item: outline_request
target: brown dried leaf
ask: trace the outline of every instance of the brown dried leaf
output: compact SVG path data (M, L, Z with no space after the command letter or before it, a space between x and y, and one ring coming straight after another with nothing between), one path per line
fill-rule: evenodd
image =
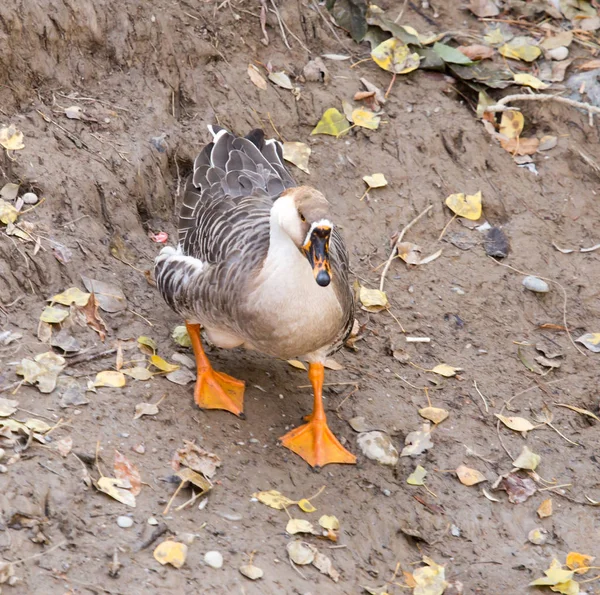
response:
M136 496L140 493L142 483L140 474L138 469L123 455L119 451L115 450L114 468L115 478L122 480L128 480L131 486L130 490L133 495Z
M216 455L205 450L192 442L184 440L184 446L176 451L173 456L171 462L171 466L177 472L181 466L185 466L202 474L209 479L213 477L217 469L221 464L220 458Z
M459 46L457 49L471 60L480 60L492 58L494 54L494 49L488 46L479 44L475 44L468 46Z

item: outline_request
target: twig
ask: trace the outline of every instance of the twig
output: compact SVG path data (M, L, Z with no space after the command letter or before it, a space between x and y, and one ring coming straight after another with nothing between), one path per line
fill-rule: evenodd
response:
M67 544L67 541L62 541L64 542L59 543L44 551L25 558L20 559L9 563L15 565L34 559L41 557Z
M587 354L578 347L573 339L567 323L567 312L566 308L567 304L567 294L565 289L559 282L552 279L546 278L536 275L540 279L556 284L561 290L563 294L563 323L567 334L572 344L579 353L587 357ZM498 261L489 255L489 257L492 261L499 265L510 269L525 276L531 276L531 273L521 271L512 266Z
M263 39L260 41L267 47L269 43L269 38L268 34L266 30L266 17L267 11L266 0L261 0L260 24L263 35Z
M404 13L408 3L408 0L404 0L403 6L402 7L398 15L394 21L394 23L398 23L402 17Z
M103 351L85 355L76 356L68 360L68 365L76 365L82 363L86 363L95 359L96 359L111 355L117 352L117 348L111 348Z
M134 552L138 552L149 547L151 545L160 537L168 531L168 526L164 523L160 523L148 538L141 542L134 548Z
M456 212L453 216L444 227L441 232L439 236L437 241L440 242L444 236L448 228L452 222L456 219L457 215Z
M406 232L434 207L430 205L416 217L401 230L390 254L385 264L381 277L379 290L383 291L385 280L386 275L388 270L395 255L397 250L397 244L401 242Z
M477 385L477 383L474 379L473 383L475 389L481 398L483 402L485 407L486 413L490 413L489 412L488 404L484 396L480 391Z
M276 5L274 0L269 0L272 6L279 24L281 33L282 34L282 38L287 48L292 49L288 42L284 27L282 18Z

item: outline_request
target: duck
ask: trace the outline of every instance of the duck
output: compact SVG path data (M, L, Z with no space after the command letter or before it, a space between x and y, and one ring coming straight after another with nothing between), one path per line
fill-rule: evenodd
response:
M282 144L275 139L266 139L264 131L257 128L242 138L217 125L208 125L212 139L197 156L186 183L178 223L178 245L164 247L155 259L155 279L158 290L169 307L184 319L195 357L197 374L193 400L202 409L224 409L243 419L244 382L213 368L202 346L201 329L212 344L225 349L241 347L284 360L297 358L308 362L308 375L313 391L313 410L304 423L280 438L282 445L299 455L312 467L319 468L331 463L354 464L357 458L343 446L328 426L323 401L324 367L327 358L340 349L351 331L354 321L355 299L349 283L349 257L329 202L322 192L311 186L297 184L284 164Z

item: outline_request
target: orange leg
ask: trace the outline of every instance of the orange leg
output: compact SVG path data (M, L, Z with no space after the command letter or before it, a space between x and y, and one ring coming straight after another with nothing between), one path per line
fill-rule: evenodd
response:
M356 457L346 450L339 442L327 425L322 399L322 389L324 377L324 366L319 363L310 363L309 376L314 392L314 404L313 413L305 418L309 422L292 430L280 439L283 445L293 451L300 456L313 467L320 467L332 463L343 463L352 464L356 463Z
M204 409L223 409L243 418L243 399L245 383L224 373L216 372L212 367L202 347L200 336L200 324L185 323L191 340L197 367L197 379L194 392L194 398L197 405Z

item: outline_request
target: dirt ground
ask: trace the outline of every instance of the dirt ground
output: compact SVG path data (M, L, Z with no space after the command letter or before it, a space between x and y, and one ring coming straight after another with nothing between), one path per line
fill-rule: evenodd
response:
M310 58L324 53L353 54L353 62L369 54L340 31L338 41L315 8L302 0L281 3L280 12L290 31L286 48L276 21L268 19L269 46L262 44L257 4L157 0L10 0L0 6L0 124L14 123L24 134L25 149L0 158L0 187L10 181L46 199L20 219L40 238L41 248L4 233L0 236L1 331L20 332L24 337L0 348L2 397L19 400L19 411L12 418L66 421L44 445L0 438L7 472L0 475L0 560L27 560L15 566L15 586L2 585L2 593L62 595L67 593L140 593L345 594L386 586L398 564L411 571L425 554L446 567L447 593L525 593L554 557L562 561L570 550L600 556L599 511L586 499L600 500L600 445L597 422L555 403L599 411L598 356L583 348L580 354L563 331L564 293L552 282L550 293L535 295L522 287L523 276L484 255L482 233L453 221L439 247L436 239L450 218L443 199L453 192L483 193L485 220L502 228L511 242L507 264L562 284L566 292L566 317L573 337L600 331L600 252L562 254L552 246L580 248L598 243L599 173L580 154L600 160L598 127L589 127L587 115L558 104L527 104L527 132L558 136L558 147L534 158L539 175L521 168L492 140L447 76L422 71L397 79L378 131L355 130L342 139L308 135L326 109L352 98L363 75L385 89L391 76L368 60L351 69L348 61L327 61L331 83L303 82L298 98L270 83L265 92L249 82L248 63L269 62L298 75ZM93 355L141 335L153 337L159 353L169 361L178 347L170 337L179 322L144 275L161 246L149 239L149 231L176 237L175 225L182 181L207 137L206 123L217 122L241 134L261 125L272 135L270 120L285 140L308 142L311 148L310 176L290 166L297 181L319 187L332 203L350 250L353 274L364 285L376 288L391 236L431 203L431 214L411 229L406 238L423 246L423 255L443 247L443 255L430 264L411 269L395 260L385 281L392 312L409 336L431 337L431 343L407 343L396 320L387 313L356 313L363 328L356 350L344 349L336 357L343 370L327 372L326 408L334 432L359 456L357 466L328 466L318 474L276 442L312 406L305 373L285 363L247 352L212 350L214 366L248 382L244 422L223 411L202 412L193 405L192 389L156 377L146 383L129 379L125 388L102 388L85 394L90 404L61 408L62 388L46 394L24 384L13 395L20 359L50 350L36 336L45 299L73 285L83 289L80 274L119 285L127 296L128 309L113 314L102 312L109 334L103 344L93 329L73 327L83 351ZM337 546L316 537L306 538L330 557L341 578L337 584L313 567L292 568L287 558L286 514L252 500L252 493L273 488L294 499L304 498L326 488L313 502L318 511L294 514L315 522L322 513L338 516L341 526ZM503 491L490 491L498 475L511 471L511 461L499 441L494 414L517 393L507 414L535 420L546 403L562 436L546 425L525 436L501 427L501 440L514 458L525 444L541 456L538 486L568 485L538 492L522 504L511 504ZM445 408L451 416L432 430L433 447L418 457L402 457L394 467L378 465L361 454L348 420L361 415L371 427L390 434L399 451L407 434L422 427L418 409L428 405L425 390L428 385L432 405ZM193 440L223 460L207 503L160 515L177 486L172 480L171 456L184 440ZM115 448L138 467L145 483L134 510L85 485L81 464L73 455L62 458L53 446L62 438L72 437L74 450L94 478L99 477L93 461L97 442L104 474L111 474ZM542 377L526 369L517 352L520 345L547 341L563 354L561 367ZM168 535L194 534L185 566L162 566L152 557L153 548ZM481 29L483 25L452 1L436 2L436 30ZM83 388L99 371L114 368L114 354L66 366ZM410 361L427 371L440 362L463 368L436 388L433 375L393 358L390 345L407 351ZM467 488L452 471L462 464L479 469L489 480L484 486L497 502L485 498L480 485ZM384 172L389 184L361 202L364 174ZM134 405L166 395L158 414L133 420ZM252 552L265 577L253 583L238 572ZM405 483L418 463L428 469L428 490ZM409 6L404 20L422 32L435 28ZM146 523L150 516L167 526L156 542L139 549L156 528ZM64 118L64 107L81 105L92 122ZM212 569L202 560L209 549L223 553L223 568ZM545 545L531 545L527 534L537 526L548 532ZM535 510L549 496L554 500L553 516L539 519ZM116 579L108 575L115 551L122 566ZM119 528L117 516L131 514L132 528ZM600 593L600 583L586 583L581 592ZM388 594L407 593L407 587L388 584ZM532 346L521 345L528 361L537 355ZM192 496L187 488L178 495L175 506ZM473 383L489 401L488 412Z

